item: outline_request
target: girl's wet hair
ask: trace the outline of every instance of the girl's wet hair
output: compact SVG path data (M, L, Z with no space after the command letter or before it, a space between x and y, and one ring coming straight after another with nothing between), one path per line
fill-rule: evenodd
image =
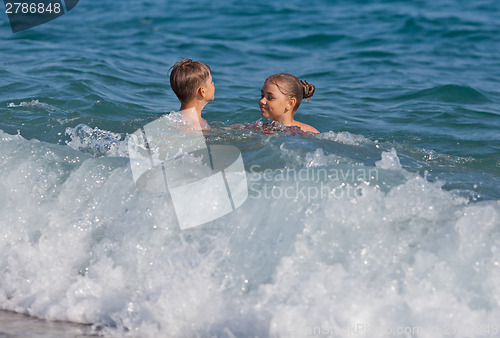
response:
M302 81L293 75L288 73L278 73L268 77L265 82L268 82L276 85L281 93L290 98L296 98L297 101L293 110L293 113L295 113L299 107L303 98L308 99L312 97L315 91L315 86L305 81Z

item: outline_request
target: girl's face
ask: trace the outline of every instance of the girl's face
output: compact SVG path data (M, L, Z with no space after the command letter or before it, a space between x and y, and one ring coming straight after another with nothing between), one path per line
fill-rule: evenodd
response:
M291 99L284 95L274 83L266 82L263 87L261 91L261 98L259 102L259 105L261 112L262 117L272 119L281 122L285 122L292 117L292 110Z

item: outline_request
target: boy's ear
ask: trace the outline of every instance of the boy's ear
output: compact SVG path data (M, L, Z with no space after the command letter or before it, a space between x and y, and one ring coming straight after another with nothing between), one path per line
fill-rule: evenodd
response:
M198 95L202 96L200 97L205 97L205 88L202 86L200 86L197 91Z

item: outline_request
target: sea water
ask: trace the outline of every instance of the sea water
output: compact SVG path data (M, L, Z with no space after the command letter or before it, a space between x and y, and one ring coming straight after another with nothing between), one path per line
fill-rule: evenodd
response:
M212 2L123 1L117 2L82 2L65 16L30 30L12 34L5 14L1 15L0 120L0 308L55 322L89 324L86 334L144 337L316 337L500 337L500 60L500 3L493 1L317 1L311 4L296 1ZM236 146L242 153L249 196L243 205L229 214L197 227L181 230L169 192L153 193L136 189L127 144L134 131L180 107L168 84L168 69L183 56L210 64L216 88L216 99L205 107L204 116L214 129L205 135L206 143ZM301 136L283 132L267 134L256 128L245 128L260 119L257 103L264 78L285 70L317 86L315 95L298 110L296 119L316 127L321 134ZM33 335L33 321L25 320L26 336ZM6 336L24 334L0 326Z

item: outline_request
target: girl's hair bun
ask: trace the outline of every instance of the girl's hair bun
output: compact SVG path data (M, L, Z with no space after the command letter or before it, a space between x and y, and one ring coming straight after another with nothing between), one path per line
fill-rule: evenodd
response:
M315 86L305 81L303 81L301 80L300 82L303 88L303 98L308 99L312 97L315 91Z

